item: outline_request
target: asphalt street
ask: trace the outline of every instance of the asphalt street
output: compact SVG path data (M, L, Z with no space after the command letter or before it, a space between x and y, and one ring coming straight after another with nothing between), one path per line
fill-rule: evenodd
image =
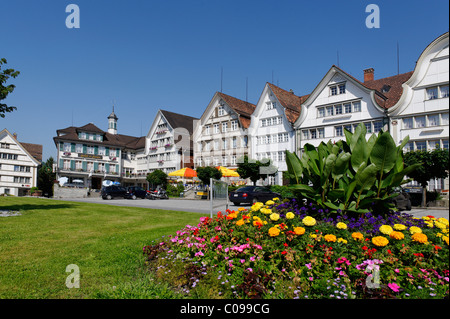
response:
M57 200L73 201L80 202L93 203L113 205L117 206L140 207L146 208L170 210L192 212L197 212L203 214L210 214L211 209L211 205L210 201L206 200L178 199L171 198L166 200L158 200L138 199L134 200L128 199L120 199L104 200L100 198L74 198L72 199L66 198L64 199L54 199ZM420 217L430 215L437 218L442 217L449 219L449 208L414 208L410 211L405 211L405 213L412 214L413 216ZM224 203L213 208L213 213L220 211L224 212L226 210L226 206ZM250 207L250 205L245 205L235 206L231 203L229 207L231 209L235 209L239 207Z

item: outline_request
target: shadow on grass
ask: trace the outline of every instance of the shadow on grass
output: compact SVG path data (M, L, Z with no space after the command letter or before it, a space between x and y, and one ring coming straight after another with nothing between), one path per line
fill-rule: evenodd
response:
M39 210L44 209L42 210L57 209L72 208L77 205L73 204L58 204L54 205L48 204L50 205L36 204L32 204L12 205L1 205L0 203L0 210L18 211Z

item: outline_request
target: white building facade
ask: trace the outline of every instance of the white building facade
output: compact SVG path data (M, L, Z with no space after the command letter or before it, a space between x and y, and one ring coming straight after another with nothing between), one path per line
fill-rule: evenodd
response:
M403 85L403 94L397 103L388 110L391 122L392 134L397 144L401 143L405 137L409 136L409 142L405 147L404 151L425 150L429 151L438 148L449 149L449 33L447 32L436 39L426 47L420 56L411 77ZM449 190L449 180L439 179L430 181L428 186L429 190Z
M7 129L0 132L0 194L8 194L16 196L24 196L33 187L37 187L37 181L38 167L42 159L42 145L26 143L22 143L17 140L17 136L12 135Z
M283 172L287 170L285 159L285 150L295 152L295 132L293 125L297 119L301 112L301 103L307 97L300 97L291 92L286 91L270 83L266 83L255 109L251 117L251 123L249 129L249 134L251 138L251 151L250 158L264 162L270 159L273 165L277 170L274 176L270 176L264 181L258 181L261 183L271 185L283 185Z
M255 109L255 105L220 92L216 92L200 119L194 123L193 141L194 147L194 163L195 167L211 166L223 166L232 169L236 169L239 159L249 154L249 145L248 128L250 124L251 115Z

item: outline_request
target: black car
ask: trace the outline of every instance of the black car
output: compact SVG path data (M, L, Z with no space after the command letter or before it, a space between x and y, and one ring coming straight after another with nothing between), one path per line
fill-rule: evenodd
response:
M112 186L103 187L101 191L101 197L104 199L111 199L117 197L127 198L129 196L128 191L123 187L114 185Z
M131 187L127 187L128 194L127 198L135 199L138 198L142 198L142 199L146 198L147 191L142 188L143 187L135 186L129 186Z
M236 205L243 203L250 203L250 204L258 202L263 202L263 203L276 197L281 198L280 194L271 191L269 188L261 186L245 186L235 190L237 191L230 192L229 196L229 200Z

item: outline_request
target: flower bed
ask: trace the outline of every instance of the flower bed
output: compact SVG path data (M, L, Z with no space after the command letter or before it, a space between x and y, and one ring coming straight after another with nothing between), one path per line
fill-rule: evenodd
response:
M303 205L294 200L282 202L275 199L266 203L256 203L248 209L240 208L235 211L220 212L213 218L201 217L198 226L187 226L161 241L144 247L143 251L150 269L154 271L158 279L168 282L183 296L194 298L360 298L449 298L449 273L448 220L444 218L436 219L432 217L416 218L406 214L394 213L384 217L367 214L360 217L351 217L321 210L311 205Z

